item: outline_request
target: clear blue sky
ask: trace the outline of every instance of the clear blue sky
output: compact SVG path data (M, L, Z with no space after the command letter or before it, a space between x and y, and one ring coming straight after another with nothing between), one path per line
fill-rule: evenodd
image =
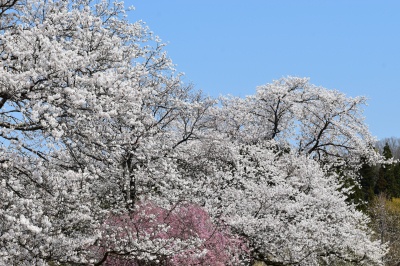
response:
M238 96L253 94L257 86L288 75L294 76L309 77L312 83L331 89L337 89L350 96L364 95L369 98L368 105L365 110L366 121L373 135L380 139L393 136L400 138L400 1L322 0L241 0L127 0L126 5L134 5L137 10L129 13L129 19L133 21L141 19L146 22L152 31L168 44L166 50L177 67L177 71L186 73L184 81L212 96L231 94Z

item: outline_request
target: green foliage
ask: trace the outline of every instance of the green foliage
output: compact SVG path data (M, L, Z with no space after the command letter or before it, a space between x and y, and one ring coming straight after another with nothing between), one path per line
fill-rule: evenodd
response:
M359 172L361 177L360 182L360 190L361 196L363 201L369 202L373 199L374 195L374 190L376 179L377 173L379 169L379 167L366 164L363 164L363 165Z
M385 193L390 196L397 196L399 193L397 187L394 169L395 165L394 164L391 164L387 165L382 165L379 170L378 177L375 187L374 192L375 190L375 194ZM384 156L386 160L389 160L393 158L391 150L387 142L384 147L382 155Z
M355 187L353 190L353 202L357 203L363 211L366 211L368 207L368 203L371 203L375 196L384 193L389 198L393 197L395 198L400 197L400 163L395 161L393 163L389 163L377 165L369 165L365 162L359 172L360 178L359 183L359 187ZM382 150L382 156L389 162L394 158L390 147L388 143L386 143Z

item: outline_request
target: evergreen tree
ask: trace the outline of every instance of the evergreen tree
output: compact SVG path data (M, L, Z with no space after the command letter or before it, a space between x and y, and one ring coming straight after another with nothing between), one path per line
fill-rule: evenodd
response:
M360 192L356 194L361 196L359 196L359 201L355 203L359 203L360 209L365 211L367 208L367 204L371 202L373 200L374 196L374 189L376 184L377 178L377 174L379 170L378 166L374 165L370 165L364 162L362 167L359 171L360 176L359 187L356 186L356 190Z
M385 193L389 196L394 196L398 194L397 191L397 186L394 173L395 165L393 164L390 164L386 165L381 165L381 166L378 173L378 178L375 187L375 194ZM389 160L393 158L391 150L388 144L389 143L386 143L383 149L382 155L384 156L386 160Z

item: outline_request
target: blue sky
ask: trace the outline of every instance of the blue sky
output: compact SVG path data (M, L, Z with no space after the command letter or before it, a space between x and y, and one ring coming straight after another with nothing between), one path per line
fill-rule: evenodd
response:
M184 81L212 96L231 94L237 96L253 94L258 86L289 75L294 76L309 77L313 84L342 91L349 96L365 95L369 98L368 105L365 110L366 121L373 135L380 139L393 136L400 138L400 1L322 0L244 0L240 1L234 0L130 0L125 2L127 6L132 5L136 7L135 11L129 13L129 20L134 21L141 19L146 22L152 31L168 44L166 50L176 65L178 71L186 73Z

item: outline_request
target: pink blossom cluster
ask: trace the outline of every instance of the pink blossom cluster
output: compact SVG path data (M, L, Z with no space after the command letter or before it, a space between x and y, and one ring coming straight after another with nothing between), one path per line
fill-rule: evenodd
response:
M104 228L105 233L113 229L122 229L117 236L117 238L135 237L135 241L149 237L151 241L162 240L170 240L169 245L174 245L192 239L197 239L201 240L197 244L187 245L182 248L178 251L169 256L159 254L152 260L155 262L143 261L129 258L123 254L112 254L105 260L105 265L114 266L129 266L150 265L166 265L170 266L187 265L213 265L218 266L238 264L240 260L248 254L249 250L244 240L232 234L227 226L214 223L207 212L198 205L189 203L181 204L170 209L160 207L150 202L139 204L135 211L129 214L119 215L112 215L106 220ZM115 249L115 247L111 247L103 246L100 256L104 256L108 248ZM107 240L103 243L109 243ZM169 249L175 249L170 246Z

